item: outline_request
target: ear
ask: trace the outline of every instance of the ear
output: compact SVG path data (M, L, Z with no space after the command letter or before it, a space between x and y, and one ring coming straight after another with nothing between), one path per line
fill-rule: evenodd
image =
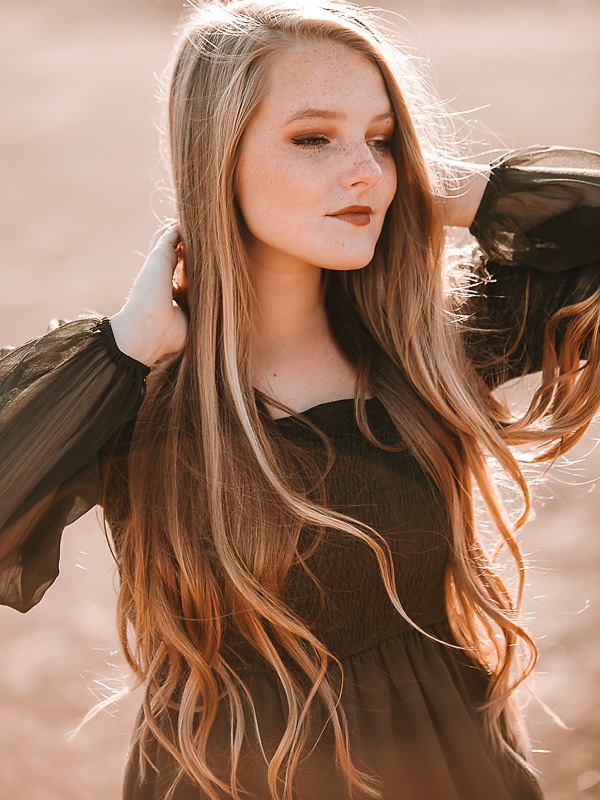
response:
M188 283L184 260L183 247L181 240L177 245L176 250L178 257L178 262L174 272L172 281L173 287L173 298L178 305L187 312L189 312L189 308L187 296L188 287Z

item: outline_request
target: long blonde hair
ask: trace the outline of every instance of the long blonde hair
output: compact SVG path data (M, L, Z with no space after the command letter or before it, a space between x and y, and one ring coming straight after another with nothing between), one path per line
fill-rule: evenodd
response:
M334 732L337 763L349 785L381 798L376 777L355 767L350 752L346 717L330 671L342 664L281 599L289 568L310 556L297 550L300 532L307 525L320 532L328 528L361 540L375 553L391 603L414 627L397 594L389 546L377 530L324 506L323 477L327 469L277 434L264 403L292 412L254 389L247 356L255 310L249 259L242 237L236 198L236 158L245 129L267 91L270 70L284 48L321 40L341 42L379 66L398 122L392 145L401 189L392 203L372 262L365 269L325 275L327 308L338 343L357 371L355 411L360 431L377 447L394 449L376 439L368 424L364 401L369 392L380 399L402 438L442 491L453 530L446 581L446 606L455 641L491 676L482 718L491 746L526 765L525 746L512 703L513 691L533 669L537 649L519 622L525 567L514 533L528 517L529 489L511 447L538 444L537 459L552 459L580 436L596 409L599 393L596 300L560 312L566 328L560 353L554 347L556 318L546 332L542 386L524 417L516 420L491 394L465 355L462 326L444 263L444 226L435 197L443 194L451 177L440 114L407 55L386 38L366 11L342 2L294 2L290 0L241 0L229 3L210 2L193 9L183 26L170 77L168 146L185 258L190 333L183 353L163 359L150 374L130 446L126 485L106 481L105 511L115 537L121 581L117 614L122 646L139 684L145 684L143 711L138 730L142 774L154 737L179 766L171 788L184 773L214 800L222 795L241 798L236 768L245 732L244 701L254 704L223 643L231 631L257 651L279 679L289 707L286 728L266 773L272 798L291 800L294 774L310 740L310 710L322 701ZM518 585L513 598L477 532L473 503L473 490L478 489L501 542L509 550L517 569ZM231 776L224 781L212 771L206 745L221 702L227 702L231 718ZM520 520L511 524L492 475L490 460L499 465L523 496ZM589 371L578 372L583 345L592 335ZM326 437L320 434L329 465L332 457ZM519 659L516 643L524 645L525 661ZM283 796L277 785L284 769Z

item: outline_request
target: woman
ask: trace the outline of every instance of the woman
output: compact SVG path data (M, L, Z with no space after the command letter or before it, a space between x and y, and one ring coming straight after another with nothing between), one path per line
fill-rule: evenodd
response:
M507 156L485 175L457 171L408 60L388 44L363 11L341 4L241 3L205 5L190 16L174 60L169 97L169 142L178 221L159 237L124 307L114 318L74 320L7 354L0 364L3 392L1 586L2 601L24 611L37 602L55 577L62 528L99 501L111 530L121 576L118 617L123 650L145 691L125 781L125 798L281 797L318 798L529 798L541 796L511 696L535 665L535 646L518 622L524 567L514 535L529 513L528 487L511 448L521 445L538 460L551 460L578 440L597 410L599 398L597 223L599 156L579 151L533 149ZM497 533L515 561L519 582L513 598L476 530L473 491L480 491ZM505 380L541 369L541 385L524 417L515 419L490 391ZM444 224L470 225L485 254L452 271L444 258ZM496 489L490 458L520 490L525 506L518 522L511 523Z

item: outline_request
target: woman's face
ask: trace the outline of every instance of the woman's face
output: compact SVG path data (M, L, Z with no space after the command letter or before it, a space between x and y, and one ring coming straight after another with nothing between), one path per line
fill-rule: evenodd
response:
M362 55L342 44L317 42L291 48L280 56L272 68L266 97L244 133L237 168L237 188L239 205L248 230L247 241L254 262L262 268L276 272L304 269L307 265L335 270L361 269L371 261L387 210L396 191L396 168L389 146L394 126L394 114L380 70Z

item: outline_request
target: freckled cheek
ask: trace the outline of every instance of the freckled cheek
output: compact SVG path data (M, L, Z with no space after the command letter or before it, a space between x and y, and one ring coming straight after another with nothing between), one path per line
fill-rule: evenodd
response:
M314 204L319 198L323 199L322 176L304 165L284 166L273 172L273 185L279 196L286 205L292 204L299 205L306 203Z
M251 230L258 222L259 226L294 228L305 224L309 221L318 222L318 217L325 214L330 210L331 198L331 188L324 179L324 169L305 163L289 163L288 159L269 158L262 152L260 159L255 153L247 160L239 176L238 188L240 202L245 219Z
M397 172L394 164L389 168L386 179L387 189L387 194L388 206L392 202L397 190Z
M238 184L238 197L243 216L251 232L257 221L262 220L276 213L280 201L279 197L281 193L277 184L273 179L273 176L268 176L258 169L244 171Z

